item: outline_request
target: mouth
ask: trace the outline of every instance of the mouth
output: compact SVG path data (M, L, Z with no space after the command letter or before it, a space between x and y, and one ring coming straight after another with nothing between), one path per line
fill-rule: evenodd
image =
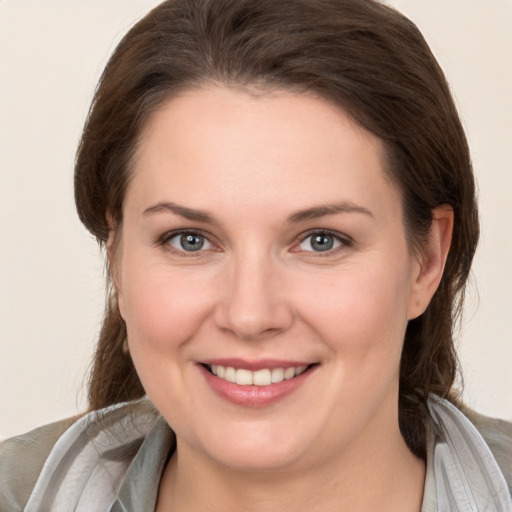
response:
M283 400L289 395L296 392L309 382L319 366L320 362L310 363L303 361L289 361L270 359L254 361L233 358L199 361L197 366L211 390L221 398L239 406L254 408L263 408Z
M239 359L218 359L201 362L197 365L211 389L220 397L237 405L254 408L260 408L276 403L303 387L321 364L317 362L311 363L296 361L271 360L249 361Z
M218 378L230 383L236 384L240 386L258 386L263 387L280 383L284 381L293 379L301 375L310 369L315 364L295 366L287 366L272 368L264 368L253 371L243 368L237 368L233 366L226 366L215 364L203 364L207 371Z

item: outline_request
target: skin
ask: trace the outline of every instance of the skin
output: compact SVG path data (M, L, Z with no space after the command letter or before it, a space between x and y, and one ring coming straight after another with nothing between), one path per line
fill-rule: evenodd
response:
M311 96L284 91L262 93L213 85L185 92L169 100L150 119L142 136L124 206L122 232L114 263L120 309L127 326L130 352L147 394L176 433L178 449L165 469L160 486L158 510L394 510L420 510L425 466L408 449L398 428L398 386L400 355L407 322L424 311L439 282L449 246L454 215L447 207L435 210L430 243L419 257L411 254L405 234L400 193L386 176L381 142L327 102ZM209 388L197 362L219 357L298 360L318 364L299 389L273 404L260 409L229 403ZM205 237L202 251L186 252L180 244L179 230L192 231ZM311 245L311 230L335 233L333 250L320 252ZM297 219L289 220L298 211L341 203L342 211ZM163 202L210 213L211 219L191 219L162 206Z

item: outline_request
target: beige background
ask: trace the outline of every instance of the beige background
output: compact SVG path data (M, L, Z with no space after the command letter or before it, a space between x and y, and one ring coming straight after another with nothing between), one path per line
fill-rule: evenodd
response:
M112 49L131 24L158 2L152 0L0 0L0 439L75 413L85 407L84 377L100 321L103 302L103 270L100 252L75 215L72 194L72 174L74 151L96 81ZM419 25L445 70L456 97L470 141L480 191L483 235L474 269L474 277L459 346L465 378L465 398L471 405L486 413L512 419L512 226L512 0L396 0L387 2L398 7Z

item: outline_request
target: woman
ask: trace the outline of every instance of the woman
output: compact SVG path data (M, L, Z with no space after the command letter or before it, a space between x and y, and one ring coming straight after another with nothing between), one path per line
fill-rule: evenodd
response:
M506 479L511 473L509 424L472 417L480 433L459 410L452 389L457 368L452 333L479 234L468 146L442 72L415 26L395 11L370 0L297 0L286 2L235 0L173 0L162 3L129 32L112 56L100 81L76 158L75 195L80 219L107 250L111 287L89 388L90 412L74 422L59 423L4 443L1 454L3 510L124 510L418 510L512 510Z

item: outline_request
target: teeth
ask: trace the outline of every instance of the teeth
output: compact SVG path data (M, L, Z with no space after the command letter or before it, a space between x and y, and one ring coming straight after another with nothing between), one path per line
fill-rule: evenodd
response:
M232 367L227 367L229 368L225 368L225 372L224 379L225 380L229 382L234 383L236 382L236 370ZM219 367L218 365L217 370Z
M287 380L288 380L294 377L295 375L295 369L293 368L288 368L284 370L284 379Z
M253 381L253 372L243 369L240 369L236 370L236 383L239 385L252 385Z
M262 386L266 386L271 384L272 383L271 376L271 371L268 369L264 369L253 372L252 379L254 385Z
M307 365L296 367L265 369L258 370L254 372L246 369L236 369L232 367L225 367L218 365L211 365L209 368L214 375L226 381L240 385L247 385L266 386L288 380L300 375L307 369Z
M282 368L276 368L272 370L271 375L271 381L272 383L276 383L280 382L284 380L284 369Z

